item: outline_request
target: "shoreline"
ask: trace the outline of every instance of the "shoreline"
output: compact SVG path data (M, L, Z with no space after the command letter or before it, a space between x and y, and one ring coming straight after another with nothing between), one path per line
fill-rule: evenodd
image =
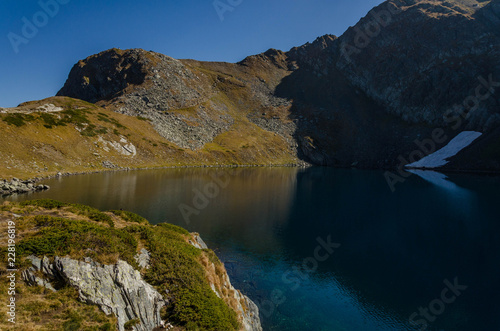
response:
M194 165L172 166L143 167L139 168L134 168L128 167L124 168L104 169L88 171L68 172L60 172L54 175L49 175L41 177L20 178L12 177L10 180L5 178L0 178L0 182L14 182L12 181L24 182L39 183L45 180L80 175L88 175L104 173L149 170L176 169L224 168L300 168L305 169L314 167L318 167L336 169L367 170L392 171L399 170L392 168L372 168L350 167L341 167L319 166L303 162L304 163L286 164L263 164L223 165ZM446 175L449 174L462 174L484 176L500 176L500 171L490 170L468 170L446 169L422 168L407 168L410 170L417 170L438 172ZM6 197L16 194L26 194L35 192L36 190L26 192L13 192L9 194L0 195L0 199ZM42 184L45 188L42 190L48 190L50 188Z

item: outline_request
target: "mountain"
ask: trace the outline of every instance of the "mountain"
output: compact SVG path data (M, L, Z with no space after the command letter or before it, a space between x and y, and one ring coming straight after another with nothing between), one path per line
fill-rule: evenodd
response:
M151 51L110 49L80 61L72 68L64 86L56 95L87 101L105 111L148 119L163 143L190 155L196 164L311 164L344 167L375 168L397 168L439 149L464 130L482 132L482 136L450 160L445 167L449 170L500 171L500 28L500 1L450 0L389 0L376 7L340 37L325 35L312 42L285 52L271 49L261 54L250 56L238 63L206 62L191 60L178 60ZM190 164L188 157L178 162L178 155L173 155L162 163Z

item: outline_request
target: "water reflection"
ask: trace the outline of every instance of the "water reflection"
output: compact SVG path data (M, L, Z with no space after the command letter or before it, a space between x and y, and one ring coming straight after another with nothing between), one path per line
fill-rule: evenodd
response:
M500 238L498 177L485 178L453 174L450 181L435 174L425 180L413 175L393 193L389 189L381 172L314 168L303 170L291 168L241 169L174 169L75 176L49 182L51 190L34 194L28 198L52 198L65 201L89 204L104 210L121 208L135 211L155 223L166 220L200 233L224 261L234 284L261 304L265 330L413 330L407 319L421 306L425 306L439 295L445 279L459 278L460 282L469 286L465 293L432 323L430 330L499 330L500 324L496 319L500 309L495 294L500 292ZM320 262L314 272L302 274L298 287L282 279L286 272L301 267L304 260L314 255L318 236L324 239L328 237L342 245L325 261ZM228 178L227 185L207 198L208 202L187 223L179 209L182 204L195 207L194 197L214 181L214 176ZM276 291L280 291L283 300L276 300Z

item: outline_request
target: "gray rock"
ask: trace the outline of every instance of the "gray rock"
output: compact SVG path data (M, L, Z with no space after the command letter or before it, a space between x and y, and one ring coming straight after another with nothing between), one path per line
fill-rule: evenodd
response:
M124 331L124 325L128 320L139 319L141 323L135 326L135 331L149 331L161 325L160 309L168 304L161 294L143 280L140 273L127 263L120 260L114 265L104 265L94 262L89 263L78 261L65 257L55 257L52 265L47 257L41 259L32 256L28 258L32 261L32 267L28 268L21 276L31 285L40 285L55 291L50 281L34 276L37 271L41 272L53 281L59 279L78 289L81 301L97 305L108 315L113 313L118 318L118 330Z
M44 287L56 293L56 290L51 283L51 282L43 278L37 276L37 272L41 271L46 274L51 276L54 279L58 278L52 273L52 266L49 262L47 258L40 259L35 256L31 256L27 258L32 261L32 266L22 272L22 277L28 284L32 286L36 285Z
M22 181L14 177L11 181L0 179L0 193L2 196L6 196L14 194L23 194L43 190L48 190L50 187L46 185L33 185L37 181L33 179Z
M138 254L134 257L138 264L141 268L146 268L146 269L150 267L150 254L147 250L143 248Z
M194 240L189 240L189 243L193 246L199 249L208 249L208 247L207 246L198 233L192 233L192 236Z

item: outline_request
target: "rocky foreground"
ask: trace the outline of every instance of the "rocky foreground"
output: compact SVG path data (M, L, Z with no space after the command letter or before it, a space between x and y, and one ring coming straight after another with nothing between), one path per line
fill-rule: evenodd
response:
M0 330L28 330L36 328L64 329L127 330L146 331L167 329L184 330L262 330L257 306L247 297L233 287L223 265L198 235L169 224L151 225L143 218L135 214L123 211L102 212L87 206L63 203L51 200L37 200L20 203L4 203L0 208L0 227L3 238L8 233L7 228L15 223L16 233L16 267L19 271L14 274L17 280L15 293L17 312L15 327L1 319ZM0 297L7 302L8 278L2 277L0 281ZM5 304L0 309L3 315L7 313Z

